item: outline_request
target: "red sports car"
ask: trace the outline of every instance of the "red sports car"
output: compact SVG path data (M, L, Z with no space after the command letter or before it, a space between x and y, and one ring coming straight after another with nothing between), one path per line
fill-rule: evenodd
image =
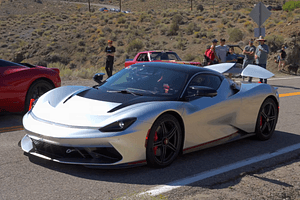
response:
M9 112L18 113L27 112L29 107L30 101L32 99L36 99L48 91L56 87L61 86L61 80L59 74L59 69L55 68L48 68L40 66L35 66L25 63L20 63L20 64L7 61L0 59L0 113L4 113Z

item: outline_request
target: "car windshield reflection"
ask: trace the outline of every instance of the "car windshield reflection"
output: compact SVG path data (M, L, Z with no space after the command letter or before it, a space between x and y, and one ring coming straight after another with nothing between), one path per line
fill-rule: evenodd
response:
M170 60L181 61L181 60L178 55L174 52L152 52L150 55L150 57L151 61L156 60Z
M178 96L183 89L184 85L186 81L187 74L170 69L162 69L158 67L152 67L143 66L139 65L139 66L132 65L120 71L113 76L108 79L101 87L105 89L109 92L115 91L121 93L128 94L130 90L133 94L143 95L168 96Z

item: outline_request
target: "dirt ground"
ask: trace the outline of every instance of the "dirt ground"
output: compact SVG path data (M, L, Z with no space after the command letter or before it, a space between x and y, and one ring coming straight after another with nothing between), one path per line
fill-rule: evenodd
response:
M220 199L229 200L253 199L258 200L300 200L300 157L298 156L297 158L285 163L280 164L270 168L266 168L254 173L250 173L246 175L242 175L241 177L222 184L218 184L213 186L208 189L189 189L185 193L191 194L178 199L193 200L199 199L204 200L215 200Z

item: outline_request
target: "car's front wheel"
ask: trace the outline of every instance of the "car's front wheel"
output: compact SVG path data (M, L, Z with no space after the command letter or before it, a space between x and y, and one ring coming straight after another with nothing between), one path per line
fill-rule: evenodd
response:
M179 153L181 148L182 140L182 133L179 122L173 115L168 114L164 114L155 121L150 130L148 134L146 153L147 161L148 165L153 167L160 168L165 167L169 165L175 160Z
M276 126L278 117L278 108L276 105L276 104L273 99L269 98L263 102L263 103L258 114L256 125L256 137L261 140L266 140L270 138L271 138Z
M27 112L29 108L30 100L32 99L36 99L43 95L45 93L54 88L54 86L48 82L44 80L39 80L35 82L30 86L26 96L25 103L24 113L25 112Z

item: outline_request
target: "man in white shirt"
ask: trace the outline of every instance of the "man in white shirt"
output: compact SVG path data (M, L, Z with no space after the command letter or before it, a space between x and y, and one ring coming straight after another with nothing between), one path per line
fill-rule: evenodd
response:
M219 57L222 63L225 63L226 61L226 57L229 51L229 48L226 44L225 46L225 41L227 41L223 38L221 38L220 41L220 45L216 46L216 53L217 57Z

